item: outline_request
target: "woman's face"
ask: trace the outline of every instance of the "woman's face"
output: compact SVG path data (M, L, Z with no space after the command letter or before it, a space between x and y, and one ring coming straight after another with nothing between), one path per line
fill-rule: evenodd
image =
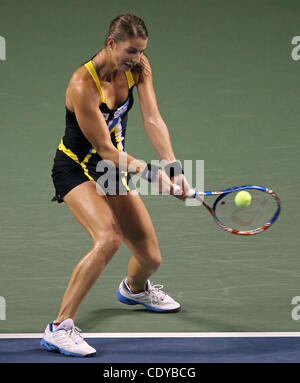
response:
M111 49L113 63L117 66L118 70L124 71L128 71L134 67L134 66L140 62L141 57L145 50L147 46L147 40L139 38L133 38L123 41L117 43L112 40L109 46Z

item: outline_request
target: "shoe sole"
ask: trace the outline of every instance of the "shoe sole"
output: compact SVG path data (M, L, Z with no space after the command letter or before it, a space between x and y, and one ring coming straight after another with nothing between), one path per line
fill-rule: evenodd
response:
M84 355L70 352L55 345L51 343L46 341L45 339L41 339L40 345L45 349L48 351L59 353L60 353L67 356L82 357L91 357L97 354L96 353L96 352L90 354Z
M151 306L149 306L143 303L126 297L121 294L119 289L117 289L116 294L117 299L122 303L124 304L131 305L138 305L138 304L142 305L147 308L147 309L155 312L164 313L173 313L178 312L181 310L181 306L180 306L177 308L168 310L160 309L155 308Z

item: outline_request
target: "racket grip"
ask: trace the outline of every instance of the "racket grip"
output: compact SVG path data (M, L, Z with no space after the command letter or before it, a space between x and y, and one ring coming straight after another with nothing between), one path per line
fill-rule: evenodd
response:
M196 195L196 190L194 189L190 189L188 193L187 193L189 198L194 198ZM180 190L182 190L182 187L176 184L173 184L173 188L175 193Z
M196 190L191 188L188 193L188 196L191 198L195 198L197 192L196 191Z

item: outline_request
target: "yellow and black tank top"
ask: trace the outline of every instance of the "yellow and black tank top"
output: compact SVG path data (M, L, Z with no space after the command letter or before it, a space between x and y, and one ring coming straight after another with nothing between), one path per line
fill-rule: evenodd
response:
M135 83L131 71L125 72L128 84L128 97L124 104L118 108L113 110L108 108L99 78L94 67L91 58L91 60L84 64L92 77L100 93L102 102L99 108L105 119L109 130L112 143L119 151L125 151L125 140L127 121L127 115L133 104L133 90ZM66 111L65 122L66 123L65 132L58 149L63 152L69 157L86 169L86 175L88 175L88 168L95 169L101 158L84 135L80 128L74 112L65 107Z

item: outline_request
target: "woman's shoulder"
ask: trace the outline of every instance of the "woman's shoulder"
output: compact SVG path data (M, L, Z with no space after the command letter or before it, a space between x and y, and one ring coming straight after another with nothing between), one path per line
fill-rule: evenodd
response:
M70 80L70 84L71 82L73 83L84 87L88 86L93 83L92 78L89 73L85 65L81 65L73 72L71 77Z
M144 53L141 57L140 63L135 66L131 71L136 85L137 85L142 82L148 77L151 76L152 78L152 73L151 66L149 60L149 59Z
M92 78L89 74L84 65L82 65L74 71L69 81L66 91L66 99L69 104L73 104L74 98L79 99L98 99L100 96L99 92Z

